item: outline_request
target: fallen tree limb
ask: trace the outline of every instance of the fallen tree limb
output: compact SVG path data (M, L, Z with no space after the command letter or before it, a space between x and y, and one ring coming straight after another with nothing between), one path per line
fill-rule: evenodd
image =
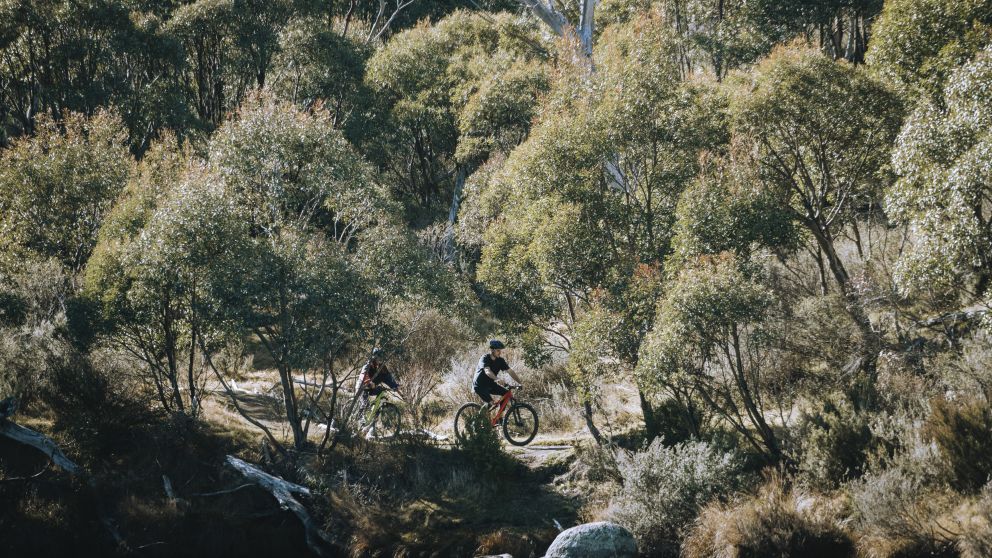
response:
M18 425L5 418L0 418L0 434L22 444L35 448L48 456L51 462L71 475L84 480L97 507L97 514L100 521L109 532L120 549L128 553L132 551L111 519L106 513L98 493L95 480L87 474L84 469L66 456L52 439L40 433Z
M85 476L85 471L78 465L66 456L53 440L42 434L16 424L7 420L0 420L0 433L9 438L22 444L33 447L48 456L52 463L74 476Z
M918 326L927 327L931 327L939 325L953 325L971 322L980 319L989 312L985 309L978 309L972 308L945 314L916 322Z
M327 547L333 547L334 543L329 536L320 528L304 506L295 498L293 494L311 496L310 490L303 486L293 483L272 475L234 456L228 455L226 459L226 464L234 469L247 479L270 493L278 502L281 509L292 511L301 521L305 527L306 541L309 548L319 556L327 556Z

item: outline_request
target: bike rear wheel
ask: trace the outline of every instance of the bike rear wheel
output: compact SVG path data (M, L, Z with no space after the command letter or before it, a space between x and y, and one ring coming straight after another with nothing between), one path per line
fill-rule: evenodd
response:
M503 433L508 442L517 446L523 446L531 442L537 434L538 428L538 416L534 408L525 403L514 403L508 410L506 415L503 420Z
M474 403L466 403L459 408L455 416L454 427L455 434L457 441L464 442L473 432L473 426L476 422L476 416L481 410L481 405Z
M374 422L372 430L374 436L378 437L391 436L398 436L400 431L401 423L401 414L398 407L390 403L382 403L379 409Z

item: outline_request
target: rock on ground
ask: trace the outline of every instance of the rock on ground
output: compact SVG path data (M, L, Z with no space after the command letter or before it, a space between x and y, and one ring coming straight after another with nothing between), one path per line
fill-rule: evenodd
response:
M622 526L609 522L596 522L576 526L568 529L559 534L547 551L545 558L636 558L638 554L635 540L632 534Z

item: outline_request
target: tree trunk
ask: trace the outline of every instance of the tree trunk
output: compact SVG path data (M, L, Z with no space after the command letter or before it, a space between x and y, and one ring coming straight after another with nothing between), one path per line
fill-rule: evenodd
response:
M604 445L604 440L599 430L595 425L593 421L593 409L590 399L583 400L583 417L585 420L587 428L594 439L599 445Z
M191 415L195 417L198 413L199 409L199 404L194 372L196 343L198 334L196 315L196 283L195 278L191 283L190 318L190 328L189 361L187 375L189 386L190 410Z
M268 474L257 467L228 454L226 464L237 471L247 479L270 493L277 501L281 509L291 511L299 518L305 529L306 542L311 551L320 556L327 556L329 550L333 549L337 550L331 537L321 529L320 525L311 516L308 510L293 495L311 496L311 492L305 487L287 481L281 478Z
M658 427L653 407L642 390L638 388L638 394L644 422L646 436L649 441L654 440L658 435Z
M444 258L449 263L454 263L456 259L455 234L455 225L460 204L463 189L466 178L466 169L460 165L456 172L456 177L448 219L448 224L445 235L444 249L445 251Z

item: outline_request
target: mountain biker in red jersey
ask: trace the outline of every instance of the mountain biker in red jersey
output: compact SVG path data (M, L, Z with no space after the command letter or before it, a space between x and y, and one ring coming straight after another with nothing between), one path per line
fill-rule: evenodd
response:
M500 340L490 340L490 352L481 357L478 364L473 384L473 390L482 400L490 404L490 408L495 407L498 402L493 400L494 395L500 397L506 394L508 390L497 382L497 378L500 372L506 371L517 384L522 386L521 380L501 356L502 351L506 347Z

